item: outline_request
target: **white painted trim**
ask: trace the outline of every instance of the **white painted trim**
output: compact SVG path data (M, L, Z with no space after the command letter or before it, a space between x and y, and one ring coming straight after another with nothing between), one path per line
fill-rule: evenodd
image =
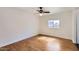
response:
M73 43L76 43L76 9L73 9L72 14L72 39Z
M32 34L26 35L28 34L21 34L23 35L19 35L14 38L6 39L0 40L0 47L1 47L14 43L28 38L38 35L39 34Z
M72 15L73 13L72 20L73 20L72 23L72 33L73 31L72 35L72 39L73 43L78 43L76 42L77 36L77 27L76 29L77 25L77 14L79 10L79 8L74 8L76 9L73 9Z

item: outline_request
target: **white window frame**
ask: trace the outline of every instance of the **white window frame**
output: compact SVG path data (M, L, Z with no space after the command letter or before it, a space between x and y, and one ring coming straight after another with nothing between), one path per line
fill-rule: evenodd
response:
M48 20L48 27L51 28L59 28L60 24L60 20Z

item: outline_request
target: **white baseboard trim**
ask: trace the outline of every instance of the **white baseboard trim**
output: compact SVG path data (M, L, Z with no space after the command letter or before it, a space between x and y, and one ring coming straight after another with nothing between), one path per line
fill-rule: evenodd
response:
M19 35L14 38L6 39L0 40L0 47L1 47L14 43L28 38L38 35L39 34L31 34L29 35Z

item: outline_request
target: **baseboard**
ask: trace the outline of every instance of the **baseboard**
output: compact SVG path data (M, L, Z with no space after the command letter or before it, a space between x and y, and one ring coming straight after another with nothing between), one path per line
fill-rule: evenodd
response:
M66 39L67 38L63 38L54 36L42 34L34 34L26 37L26 35L22 36L20 39L20 37L16 38L12 38L12 41L11 39L3 40L1 41L0 39L1 44L0 42L0 47L2 47L15 43L23 40L32 38L33 37L40 36L44 36L56 38L62 39ZM69 38L68 40L70 40Z
M59 37L54 36L43 34L39 34L39 36L44 36L56 38L61 39L63 39L72 40L70 39Z
M37 36L39 34L35 34L31 35L20 35L14 38L12 38L4 40L0 40L0 47L2 47L15 43L23 40L28 39L32 37Z

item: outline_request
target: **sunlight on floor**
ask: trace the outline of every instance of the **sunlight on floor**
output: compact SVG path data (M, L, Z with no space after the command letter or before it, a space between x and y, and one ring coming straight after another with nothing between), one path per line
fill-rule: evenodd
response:
M43 37L39 37L36 39L46 41L47 50L48 50L52 51L52 48L54 52L55 50L57 50L55 51L60 50L61 47L58 39L57 41L56 38L45 37L41 36Z
M49 51L53 51L51 50L56 51L61 50L61 45L60 45L58 41L58 43L56 42L48 42L47 44L47 48Z
M38 40L50 41L51 43L51 41L55 41L57 39L54 38L46 37L40 36L42 37L37 37Z

